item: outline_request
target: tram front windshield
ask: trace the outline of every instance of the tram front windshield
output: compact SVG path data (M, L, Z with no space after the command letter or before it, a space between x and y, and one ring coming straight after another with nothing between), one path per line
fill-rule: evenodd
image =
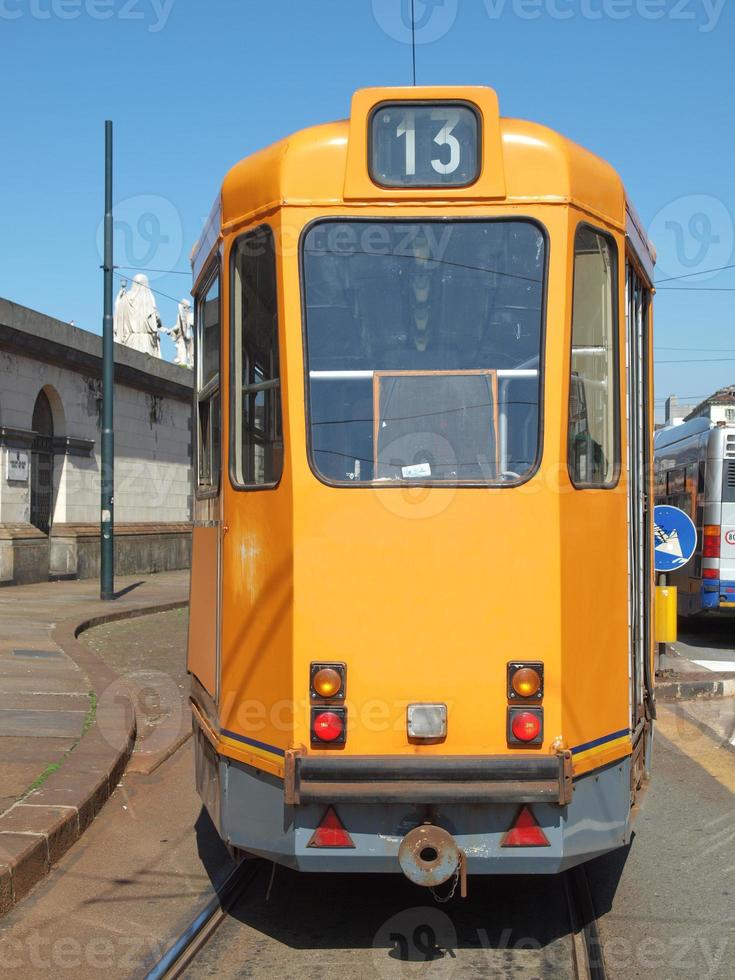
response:
M385 485L412 483L512 485L528 478L536 466L540 448L540 410L546 239L539 226L529 220L324 221L313 224L304 236L302 261L305 300L310 449L312 465L318 476L328 483Z

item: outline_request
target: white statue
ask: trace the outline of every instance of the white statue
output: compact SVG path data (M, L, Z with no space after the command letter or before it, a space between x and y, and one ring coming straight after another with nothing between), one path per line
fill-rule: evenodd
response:
M184 297L178 305L178 315L176 325L171 329L166 331L176 346L175 364L191 369L193 368L193 316L190 301Z
M129 333L129 325L125 318L126 306L123 302L126 295L127 280L123 279L121 282L121 287L115 301L113 322L114 340L116 343L125 344Z
M114 336L117 341L132 349L157 357L161 357L159 331L161 327L161 321L153 294L150 288L147 277L143 274L136 274L128 291L123 284L115 304L114 325Z

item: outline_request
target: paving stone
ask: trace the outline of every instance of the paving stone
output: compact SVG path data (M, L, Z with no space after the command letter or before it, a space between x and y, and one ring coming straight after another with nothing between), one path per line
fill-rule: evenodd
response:
M5 709L0 709L0 735L36 737L80 737L87 711L37 711Z
M0 704L4 707L10 707L14 696L19 693L61 693L76 694L87 693L90 687L89 682L85 676L79 672L75 674L67 673L55 676L45 675L2 676L0 671Z
M58 761L74 745L75 739L71 738L52 738L44 739L38 738L31 740L24 737L8 737L0 738L0 768L4 772L5 764L32 762L39 764L44 768L51 762Z
M13 903L12 882L11 872L9 866L0 862L0 916L4 915L11 908Z
M67 659L63 652L59 650L50 649L46 650L42 649L17 649L13 648L10 653L17 658L26 659L62 660Z
M4 793L14 794L13 802L15 802L26 793L34 782L49 765L58 760L61 756L53 756L45 763L36 760L21 762L0 762L0 770L2 774L2 788Z
M64 854L79 836L78 814L66 808L37 806L20 803L0 817L0 834L7 832L38 834L45 837L47 841L48 860L52 865Z
M88 826L103 806L109 795L109 778L107 767L101 766L94 770L90 769L87 761L83 761L84 771L79 771L73 767L73 752L64 765L39 788L28 795L23 802L27 804L54 807L62 806L78 808L80 833Z
M83 676L79 668L67 659L49 662L48 661L19 659L7 653L0 658L0 677L20 677L49 676L53 677L76 676Z
M65 625L55 633L56 624L69 621L81 624L97 617L158 605L169 608L187 598L189 573L163 573L141 583L140 577L115 582L119 589L138 582L140 586L112 604L100 602L98 581L22 586L0 591L0 809L0 915L24 896L96 817L121 776L128 755L132 709L125 696L114 699L116 671L73 641L73 631ZM79 739L89 713L89 690L95 690L98 700L97 722ZM50 765L61 762L61 766L47 776L42 786L17 800ZM68 643L69 657L56 643ZM123 682L120 695L128 693Z
M0 709L4 708L16 710L78 711L88 713L90 702L88 693L61 693L55 692L20 692L0 703Z
M13 897L15 903L24 897L37 882L43 878L48 871L47 843L45 837L13 833L0 833L0 866L7 865L12 875Z

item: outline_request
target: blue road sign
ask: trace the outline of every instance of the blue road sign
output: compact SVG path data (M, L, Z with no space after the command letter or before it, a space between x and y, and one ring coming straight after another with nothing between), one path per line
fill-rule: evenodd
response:
M693 556L697 545L697 531L690 517L683 511L677 508L665 505L661 505L654 508L654 541L655 571L660 572L671 572L684 566Z

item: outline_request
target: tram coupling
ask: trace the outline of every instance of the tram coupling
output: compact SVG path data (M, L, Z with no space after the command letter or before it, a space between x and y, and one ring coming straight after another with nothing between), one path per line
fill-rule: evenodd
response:
M467 896L467 864L465 855L451 835L442 828L427 823L415 828L408 833L400 844L398 856L401 869L406 877L415 884L432 889L454 879L453 886L449 897L453 897L458 881L460 885L460 894L463 899Z

